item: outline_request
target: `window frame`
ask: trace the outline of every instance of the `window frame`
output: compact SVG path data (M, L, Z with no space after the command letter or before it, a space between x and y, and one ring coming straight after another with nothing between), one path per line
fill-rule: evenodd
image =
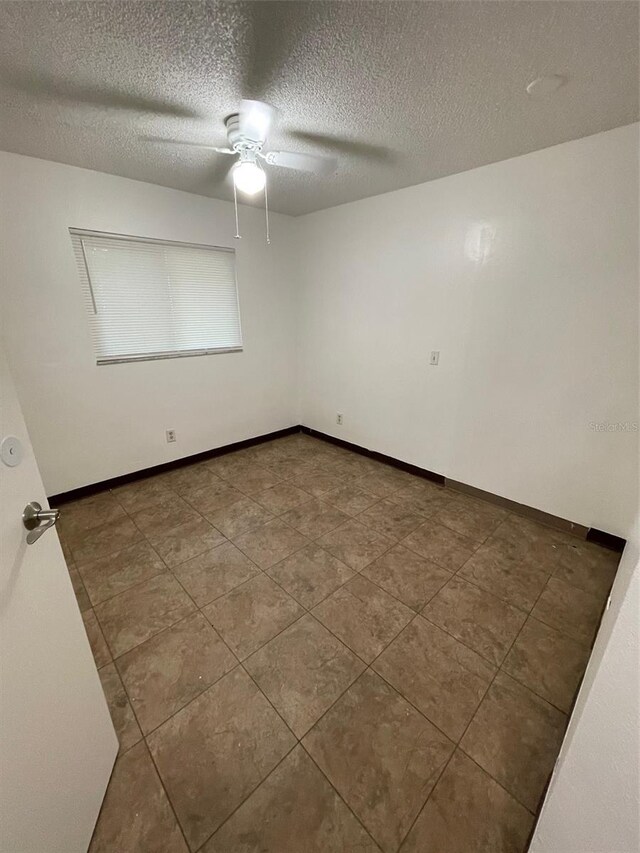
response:
M237 278L236 249L229 247L131 235L73 227L67 228L74 248L74 238L79 238L82 262L87 283L89 299L94 314L97 314L95 298L84 247L82 237L114 239L126 242L154 244L164 246L174 246L182 248L190 248L228 253L234 255L233 271L240 341L239 346L188 350L174 350L137 354L127 354L119 356L100 357L93 351L96 366L190 357L195 357L242 352L244 347L240 306L240 298ZM83 292L86 286L81 280ZM93 334L91 334L93 348Z

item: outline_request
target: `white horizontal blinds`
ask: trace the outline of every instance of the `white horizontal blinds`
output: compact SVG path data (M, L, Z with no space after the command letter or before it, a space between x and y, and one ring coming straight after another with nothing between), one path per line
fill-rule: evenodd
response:
M207 349L213 340L216 348L234 348L242 345L235 274L235 255L231 252L217 252L206 249L173 246L165 248L165 260L172 303L176 349ZM193 322L194 317L200 318L197 323Z
M242 344L233 252L205 247L72 232L72 240L84 291L96 356L99 363L112 360L240 349Z

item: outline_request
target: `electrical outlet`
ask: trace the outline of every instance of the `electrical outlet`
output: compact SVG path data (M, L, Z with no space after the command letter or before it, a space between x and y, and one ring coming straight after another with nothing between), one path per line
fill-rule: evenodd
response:
M336 422L338 425L342 425L343 423L343 417L342 413L337 413L336 418Z
M176 442L176 431L172 429L168 430L166 430L166 439L167 443L171 443Z
M429 360L430 365L437 366L439 362L439 358L440 352L438 351L431 351L430 358L430 362Z

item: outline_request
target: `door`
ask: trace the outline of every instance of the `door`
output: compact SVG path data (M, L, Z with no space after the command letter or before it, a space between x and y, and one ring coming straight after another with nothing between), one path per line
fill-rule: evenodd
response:
M22 447L23 460L12 468L0 461L0 852L5 853L80 853L87 850L116 755L118 744L55 529L50 527L34 544L27 545L21 513L32 500L49 507L4 353L0 350L0 441L7 436L17 436Z

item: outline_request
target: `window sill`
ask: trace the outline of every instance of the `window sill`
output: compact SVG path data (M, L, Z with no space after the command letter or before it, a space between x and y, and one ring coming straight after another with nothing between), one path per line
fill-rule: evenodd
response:
M127 355L104 358L99 358L96 362L96 366L101 366L117 364L180 358L195 357L222 354L228 353L243 352L243 346L238 347L234 347L204 350L179 351L175 352L153 353L138 355Z

